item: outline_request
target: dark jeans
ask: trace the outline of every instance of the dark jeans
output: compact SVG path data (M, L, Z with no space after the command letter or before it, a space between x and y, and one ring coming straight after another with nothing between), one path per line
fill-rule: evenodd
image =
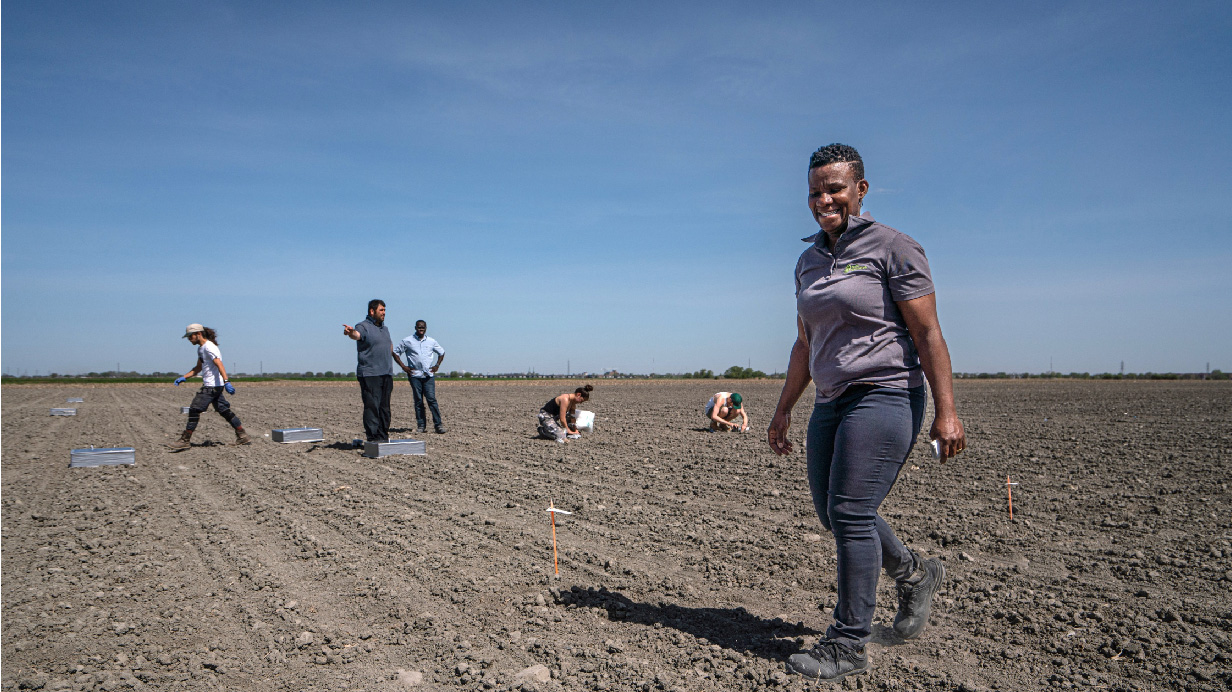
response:
M195 430L199 422L200 414L207 410L212 403L215 409L232 427L237 429L241 427L240 419L230 409L229 402L225 399L223 387L207 387L203 386L195 395L190 405L186 430L191 431Z
M823 525L834 535L837 553L838 602L834 612L835 621L826 634L858 649L871 638L879 574L882 568L896 581L908 577L916 567L913 556L878 513L878 508L889 492L919 433L925 409L924 386L908 389L853 385L835 400L815 406L807 431L807 471L814 504Z
M425 399L431 411L433 422L436 429L442 428L442 420L435 394L435 377L429 377L419 378L407 375L412 388L417 425L418 429L426 429L426 422Z
M367 441L388 441L391 418L391 398L393 386L393 378L391 374L382 376L357 376L360 385L364 409L363 421Z

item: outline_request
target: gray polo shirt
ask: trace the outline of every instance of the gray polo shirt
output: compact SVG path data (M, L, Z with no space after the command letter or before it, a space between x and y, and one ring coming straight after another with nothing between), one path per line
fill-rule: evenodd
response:
M840 237L832 253L827 247L823 231L802 240L813 244L800 256L795 273L797 308L810 342L810 374L816 386L817 404L836 399L850 384L863 383L906 389L925 383L919 357L896 302L922 297L934 292L927 259L919 243L907 236L864 215L850 218L848 229Z
M356 324L355 329L360 332L361 338L356 342L358 359L356 374L359 377L393 375L392 342L389 330L384 324L378 326L373 322L371 316Z

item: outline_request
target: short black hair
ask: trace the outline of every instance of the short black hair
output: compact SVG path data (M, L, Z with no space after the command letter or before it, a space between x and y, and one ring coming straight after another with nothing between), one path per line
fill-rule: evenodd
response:
M415 322L415 326L417 329L420 324L423 324L426 329L427 324L425 320L420 319Z
M852 164L857 181L864 179L864 166L861 156L855 148L848 145L837 143L833 143L819 148L810 156L809 171L833 163L843 162Z
M368 311L371 312L375 310L379 306L384 306L386 305L384 301L380 299L373 299L368 302Z

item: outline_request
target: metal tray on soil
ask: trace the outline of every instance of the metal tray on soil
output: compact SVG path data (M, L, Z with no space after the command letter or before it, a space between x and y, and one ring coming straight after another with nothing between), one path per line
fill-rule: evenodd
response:
M181 409L181 414L188 414L190 411L190 407L186 406L182 406Z
M102 465L135 465L135 449L130 447L122 448L95 448L73 449L70 453L70 468L85 467L96 467Z
M424 441L409 439L403 440L390 440L386 442L376 442L368 441L364 443L364 457L375 458L393 455L426 455L426 446Z
M66 403L83 403L84 399L80 397L71 397L66 399Z
M74 408L50 408L50 416L75 416L78 411Z
M303 427L297 428L275 429L271 431L271 439L275 442L285 443L306 442L320 442L324 440L322 428Z

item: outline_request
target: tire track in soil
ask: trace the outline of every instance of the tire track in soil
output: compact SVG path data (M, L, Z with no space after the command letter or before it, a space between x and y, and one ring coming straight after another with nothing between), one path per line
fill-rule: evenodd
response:
M165 504L174 515L170 517L160 514L159 518L172 518L180 530L158 538L162 542L181 545L190 552L195 569L209 576L209 582L223 586L218 590L193 593L192 600L210 605L196 607L215 620L209 624L209 635L196 637L191 644L196 655L190 656L182 667L191 678L231 689L252 689L260 685L256 677L262 670L262 657L266 650L263 640L247 625L256 619L252 606L244 601L243 594L233 587L239 571L220 546L231 543L230 539L221 537L209 529L221 525L215 513L201 511L211 506L196 502L190 491L200 483L187 486L172 480L196 479L196 474L178 474L163 467L151 480L161 486L160 496L174 498L178 495L181 501L167 500ZM166 451L166 433L160 434L148 415L151 410L161 412L164 402L152 394L141 389L114 393L114 404L118 410L117 423L135 438L133 446L148 451L146 464L153 469L160 463L178 458ZM139 427L133 421L140 421L145 424Z
M211 469L216 471L218 473L214 474L218 478L230 478L234 469ZM314 528L305 524L307 531L313 531L321 534L320 528ZM318 525L327 526L331 525L331 522L327 521L323 522L317 522ZM362 548L363 544L352 544L350 548ZM285 494L285 490L279 489L275 489L275 493L280 494ZM456 613L453 613L451 617L452 621L457 621L458 617ZM304 511L303 515L312 516L314 512L310 511ZM380 511L378 515L386 516L388 512ZM319 543L326 544L339 544L327 541ZM360 559L360 564L366 563L371 560L364 560ZM381 484L377 483L372 485L376 485L378 489ZM219 504L215 501L211 501L211 504ZM343 533L339 532L337 536L341 537ZM293 525L286 525L287 527L291 527L293 530ZM314 577L314 579L320 579L319 575L318 577ZM304 582L308 580L300 580ZM297 481L296 485L300 484ZM335 526L334 526L334 528L340 528Z
M248 642L247 650L228 655L287 689L337 689L340 679L368 690L389 668L353 674L321 673L319 665L342 664L350 669L360 650L372 651L370 629L363 619L348 618L333 607L341 587L356 592L353 578L340 585L323 573L306 570L285 556L289 551L270 547L299 544L293 522L284 524L281 531L269 531L247 511L256 501L243 483L236 487L236 480L249 481L240 474L244 467L223 466L237 455L242 462L252 447L228 449L236 454L221 455L216 448L198 448L191 484L167 485L166 491L181 498L178 509L182 525L191 533L203 564L230 597L233 619ZM305 642L304 632L312 633L312 643Z
M193 541L181 541L195 551L197 565L212 577L213 584L223 584L222 593L205 593L205 597L223 596L221 607L230 614L224 621L228 627L213 622L211 638L205 648L197 651L202 655L187 662L189 674L212 682L211 678L224 675L228 688L244 688L253 685L253 672L260 669L265 678L271 677L269 667L262 665L261 654L276 649L268 639L262 646L262 638L245 626L275 619L277 612L245 596L245 591L234 588L237 575L245 574L240 565L249 564L242 555L236 557L230 548L238 542L225 524L234 513L211 499L200 480L189 486L173 483L169 477L163 484L170 496L180 495L182 501L177 504L177 514L186 536ZM131 425L131 417L142 420L142 416L118 416L131 436L152 442L154 435ZM290 688L303 688L303 675L298 675L281 684ZM215 511L202 516L201 507L213 507ZM217 451L208 448L194 451L209 453ZM219 605L212 605L211 612L217 612ZM350 644L339 643L339 648L347 648ZM321 688L336 688L332 683ZM188 474L186 478L196 478L196 474ZM159 448L159 443L154 441L153 448ZM241 644L239 650L234 650L237 643ZM291 642L291 637L285 637L285 642ZM274 673L275 683L280 674ZM269 688L263 681L260 687Z
M130 606L128 602L145 597L137 573L154 569L161 573L162 561L140 562L131 568L110 563L119 555L137 556L140 561L152 552L164 557L174 550L151 550L140 531L149 506L140 501L145 485L126 467L105 467L65 471L66 462L40 475L55 485L48 494L56 498L70 520L65 528L82 537L55 545L56 558L81 556L82 566L57 566L46 568L53 576L40 582L65 582L60 576L66 574L68 585L98 588L87 613L73 621L52 622L53 631L67 629L67 638L74 644L68 650L53 648L43 660L43 666L77 664L56 672L76 674L79 682L107 685L119 679L121 683L166 682L171 678L141 670L136 678L130 670L118 670L112 659L127 661L130 657L125 649L136 642L137 632L153 625L144 606ZM122 439L141 449L140 434L111 406L105 393L93 391L87 408L96 415L79 422L77 435L88 438ZM98 522L72 522L70 512L89 512ZM115 518L126 505L125 530L106 530L120 523ZM130 431L128 437L109 429L108 423ZM6 486L9 482L11 465L6 457ZM74 645L85 633L84 647ZM37 641L25 644L29 648L40 648ZM138 467L136 473L144 473L149 467ZM91 677L97 668L97 679Z
M250 489L268 490L256 479L245 478L244 486L226 488L206 499L208 504L220 506L245 506L243 518L238 510L229 514L228 525L235 534L234 526L242 522L259 557L285 591L318 613L311 617L318 631L337 632L345 639L376 629L375 624L389 618L389 598L396 598L400 602L423 603L432 601L414 585L400 584L389 589L379 585L388 584L381 571L387 558L314 513L312 506L288 504L280 489L263 496ZM361 613L347 612L334 606L341 598L358 597L374 605L360 608ZM212 468L216 479L233 478L232 469ZM268 521L258 523L252 512L276 516ZM297 547L304 552L301 560L291 558ZM262 545L281 545L279 550L261 549ZM402 616L402 605L394 608L398 617ZM392 669L381 667L382 674Z

